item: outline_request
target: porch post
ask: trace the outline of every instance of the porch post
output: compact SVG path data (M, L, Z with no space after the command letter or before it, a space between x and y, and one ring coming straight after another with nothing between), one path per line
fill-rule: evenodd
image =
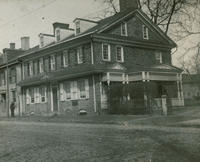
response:
M184 97L183 92L182 79L182 74L180 74L180 87L181 101L183 107L184 105Z
M144 105L146 111L148 106L147 97L147 90L146 79L145 72L142 72L142 78L143 84L144 98Z

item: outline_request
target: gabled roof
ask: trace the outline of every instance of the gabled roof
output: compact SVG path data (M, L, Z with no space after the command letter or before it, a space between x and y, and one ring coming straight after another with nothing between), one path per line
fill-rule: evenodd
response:
M63 40L59 42L54 42L51 44L42 48L37 49L37 51L43 50L47 48L49 48L55 46L59 44L65 43L73 40L78 39L85 36L94 34L95 33L102 33L102 32L111 28L115 25L122 22L125 19L130 17L137 13L137 14L140 18L140 19L146 23L148 23L153 29L157 31L158 35L159 33L161 37L166 40L166 43L168 43L170 47L176 47L176 43L167 36L157 25L153 24L146 14L144 14L141 10L137 9L138 10L128 10L125 12L120 12L114 15L101 20L94 23L97 23L97 25L78 35L74 35L74 34ZM33 52L26 51L28 52L25 52L24 56L31 54Z

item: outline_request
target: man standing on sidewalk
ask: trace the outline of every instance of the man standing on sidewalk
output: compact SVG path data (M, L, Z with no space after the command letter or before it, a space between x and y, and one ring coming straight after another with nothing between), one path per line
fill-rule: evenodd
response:
M11 117L12 117L16 116L14 114L15 109L16 105L15 107L15 103L16 102L12 101L10 107L11 113Z

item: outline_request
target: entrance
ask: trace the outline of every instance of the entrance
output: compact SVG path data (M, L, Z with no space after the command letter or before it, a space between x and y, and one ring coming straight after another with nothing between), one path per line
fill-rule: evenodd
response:
M56 86L52 86L52 91L53 105L53 112L58 112L58 92L57 94L58 87Z

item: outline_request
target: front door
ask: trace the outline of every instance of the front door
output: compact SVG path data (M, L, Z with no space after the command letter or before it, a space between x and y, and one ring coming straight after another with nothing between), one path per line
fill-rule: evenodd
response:
M57 94L58 87L57 86L53 86L52 89L53 105L53 112L58 112L58 92Z

